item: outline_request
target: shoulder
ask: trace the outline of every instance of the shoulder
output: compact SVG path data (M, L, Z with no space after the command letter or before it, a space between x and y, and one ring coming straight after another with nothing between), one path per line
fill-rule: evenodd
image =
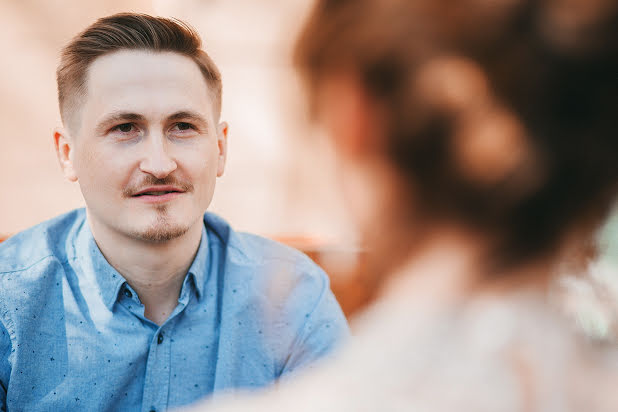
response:
M0 321L12 337L27 319L36 318L36 312L45 307L45 303L50 299L55 300L59 297L58 293L62 286L61 278L64 272L64 264L67 260L67 248L72 247L71 233L82 225L85 220L85 212L81 210L76 210L41 223L15 235L0 244Z
M204 221L210 234L209 241L218 243L220 250L224 252L227 262L238 267L258 268L263 267L277 267L287 269L294 269L294 272L300 275L312 277L321 280L326 274L305 254L295 249L270 239L253 234L234 231L227 222L217 215L210 213L206 213Z
M0 276L12 273L24 271L51 258L62 261L66 259L68 246L71 233L85 222L85 213L84 209L78 209L48 220L15 235L0 244Z
M220 267L219 273L226 290L237 302L250 302L261 307L272 307L287 308L286 313L310 313L323 299L335 301L331 296L329 279L324 271L307 256L299 251L269 239L256 235L234 231L224 220L208 212L205 217L205 221L209 235L210 249L214 263Z

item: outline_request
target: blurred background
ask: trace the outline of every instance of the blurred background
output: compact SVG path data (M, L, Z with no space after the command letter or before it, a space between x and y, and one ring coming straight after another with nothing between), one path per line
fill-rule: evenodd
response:
M0 0L0 107L0 184L3 190L0 199L0 239L84 204L78 186L64 180L56 160L52 139L53 127L60 125L56 94L55 72L60 50L72 37L99 17L122 11L134 11L179 18L193 25L202 36L205 48L220 68L223 78L223 117L230 125L228 165L224 176L219 180L211 210L229 220L236 229L254 232L284 241L305 251L330 273L334 289L347 313L351 314L363 304L365 294L362 281L362 255L356 246L356 239L338 193L332 156L318 130L308 123L301 85L291 65L290 53L295 35L312 2L308 0L111 0L104 1L49 0ZM603 248L604 273L616 284L618 261L618 213L600 234Z

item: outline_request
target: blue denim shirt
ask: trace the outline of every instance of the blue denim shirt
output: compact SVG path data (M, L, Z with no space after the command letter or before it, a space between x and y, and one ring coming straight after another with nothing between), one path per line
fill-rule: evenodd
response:
M328 353L340 339L348 335L347 323L330 289L327 276L306 256L292 249L257 236L234 232L224 220L210 213L206 213L199 249L184 281L176 309L161 327L144 317L144 308L137 294L125 280L105 259L96 245L82 209L61 216L16 235L0 245L0 405L9 410L42 411L162 411L175 406L185 405L217 391L234 388L256 388L264 386Z

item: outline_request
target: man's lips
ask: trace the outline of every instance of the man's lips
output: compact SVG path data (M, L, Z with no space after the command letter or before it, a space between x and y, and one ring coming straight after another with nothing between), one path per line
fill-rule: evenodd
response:
M143 189L133 194L131 197L144 201L148 203L156 203L165 202L173 199L186 192L182 189L174 186L151 186Z
M137 192L132 195L133 197L142 196L159 196L164 195L170 193L183 193L185 190L172 186L153 186L141 190Z

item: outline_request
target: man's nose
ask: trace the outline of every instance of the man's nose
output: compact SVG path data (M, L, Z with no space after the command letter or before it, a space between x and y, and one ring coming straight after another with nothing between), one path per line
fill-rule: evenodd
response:
M177 163L169 153L168 143L167 142L165 136L154 135L147 139L147 146L142 160L140 163L140 170L146 173L150 174L158 179L163 179L173 172L177 167Z

